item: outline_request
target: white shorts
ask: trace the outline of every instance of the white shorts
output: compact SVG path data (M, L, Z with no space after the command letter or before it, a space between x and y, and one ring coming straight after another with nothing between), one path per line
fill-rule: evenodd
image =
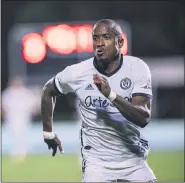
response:
M83 169L83 175L82 182L126 182L124 181L133 182L157 182L156 178L153 172L148 165L147 162L144 162L140 165L134 168L135 167L125 169L121 172L117 173L116 169L111 171L101 166L92 164L88 162L86 162L86 164L84 168Z

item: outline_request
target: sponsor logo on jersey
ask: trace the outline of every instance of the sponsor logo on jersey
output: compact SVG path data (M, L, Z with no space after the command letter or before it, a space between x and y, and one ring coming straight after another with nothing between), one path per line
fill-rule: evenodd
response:
M86 107L96 107L105 108L109 106L112 107L116 107L107 99L106 99L99 97L87 96L85 99L85 103ZM124 99L130 102L131 100L130 98L126 97Z
M110 100L104 99L100 98L102 97L95 98L92 96L87 96L85 100L85 103L86 107L96 107L105 108L109 106L114 107L114 105L113 104L108 101Z
M125 90L130 88L131 87L131 83L132 83L130 78L126 77L127 78L123 78L120 83L120 87Z

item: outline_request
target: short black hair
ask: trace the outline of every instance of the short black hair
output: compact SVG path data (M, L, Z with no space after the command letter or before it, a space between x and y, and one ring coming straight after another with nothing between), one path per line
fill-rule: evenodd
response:
M110 26L111 32L112 30L114 34L120 38L122 38L122 31L120 25L115 21L111 19L102 19L98 21L97 21L94 26L94 28L99 24L107 24Z

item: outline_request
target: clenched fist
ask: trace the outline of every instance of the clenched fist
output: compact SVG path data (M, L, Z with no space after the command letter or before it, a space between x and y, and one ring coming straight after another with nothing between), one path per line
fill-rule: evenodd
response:
M100 76L97 74L93 74L93 80L95 85L96 85L99 90L106 98L110 95L111 89L109 85L108 81L105 77L101 76Z

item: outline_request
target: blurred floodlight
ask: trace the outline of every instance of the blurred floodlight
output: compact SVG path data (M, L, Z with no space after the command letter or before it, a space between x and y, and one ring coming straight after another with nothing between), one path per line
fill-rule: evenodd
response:
M70 26L63 24L64 25L52 26L46 27L43 32L43 36L48 46L54 53L63 54L69 54L73 52L75 50L76 46L76 39L75 34L73 30Z
M38 63L42 61L46 55L46 50L45 43L41 35L37 33L29 33L24 36L22 42L22 55L25 61L27 61L29 63Z

